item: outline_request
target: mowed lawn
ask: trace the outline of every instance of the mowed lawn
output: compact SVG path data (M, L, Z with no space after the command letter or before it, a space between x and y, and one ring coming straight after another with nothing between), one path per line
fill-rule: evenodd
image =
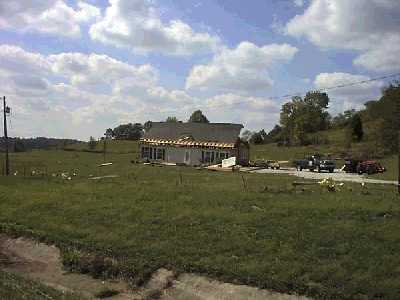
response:
M2 231L23 234L57 243L62 248L65 263L70 266L81 265L86 253L114 258L108 267L131 277L132 282L141 283L157 268L166 267L181 272L196 272L227 281L247 284L284 292L297 292L321 299L400 299L400 199L394 186L369 185L365 190L355 184L347 184L334 194L318 186L293 189L292 182L298 179L292 177L262 174L226 173L197 170L193 168L147 166L130 163L136 158L133 153L123 154L108 154L105 160L113 162L113 166L97 167L103 160L103 154L66 151L34 151L11 156L14 166L24 167L27 174L34 168L44 170L49 176L23 176L0 177L0 219ZM76 172L77 176L68 181L51 175L62 172ZM101 180L89 180L88 176L115 175L121 177Z

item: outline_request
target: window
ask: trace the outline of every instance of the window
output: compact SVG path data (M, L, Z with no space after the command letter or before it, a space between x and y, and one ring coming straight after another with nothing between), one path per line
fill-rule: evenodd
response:
M205 155L204 156L204 162L206 163L210 163L214 162L214 152L208 151L204 152Z
M165 150L165 149L160 148L156 148L156 154L155 159L160 160L164 160Z
M150 156L150 148L148 147L142 147L141 152L141 157L144 158L149 158Z
M228 153L224 152L219 152L217 158L218 156L218 160L221 162L223 160L228 158Z
M190 158L190 153L191 152L187 151L185 153L185 160L184 160L187 164L189 162Z

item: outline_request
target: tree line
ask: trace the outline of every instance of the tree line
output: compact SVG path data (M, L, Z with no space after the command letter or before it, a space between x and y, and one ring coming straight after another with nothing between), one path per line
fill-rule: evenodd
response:
M80 143L80 141L73 139L65 139L49 138L43 137L29 138L9 137L8 140L9 147L9 151L14 152L22 152L29 151L35 149L44 149L63 148L69 145L73 144ZM5 138L0 136L0 152L5 152Z
M341 129L345 131L346 140L346 144L353 143L364 142L375 149L379 149L384 154L397 152L398 146L398 134L400 118L399 106L400 96L400 82L394 82L382 89L382 95L379 100L371 101L364 103L365 108L358 110L353 109L345 111L333 117L329 114L328 109L330 100L327 93L316 91L309 92L303 97L298 96L292 97L291 101L283 104L281 108L279 124L276 124L272 130L267 133L264 129L257 132L245 131L241 137L253 144L274 143L278 143L278 145L291 146L305 145L327 143L327 141L317 136L319 132L331 129Z
M151 121L148 121L143 124L139 123L131 123L123 124L119 125L113 129L109 128L105 131L104 135L106 139L127 140L139 140L143 135L146 130L150 128L152 123ZM209 123L209 121L206 117L201 110L195 110L191 115L187 122L200 123ZM164 121L170 123L174 123L183 122L178 120L175 116L170 116ZM93 139L91 136L91 140Z

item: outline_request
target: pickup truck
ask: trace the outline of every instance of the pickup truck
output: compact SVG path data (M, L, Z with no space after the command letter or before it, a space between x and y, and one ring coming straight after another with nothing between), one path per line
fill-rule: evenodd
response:
M330 173L334 172L335 166L335 162L332 160L328 159L324 159L319 155L313 155L311 156L310 156L305 159L300 160L296 160L293 162L294 168L295 166L298 171L302 171L303 169L307 169L311 171L318 170L316 171L320 172L324 170L331 172Z
M361 174L365 173L370 174L386 172L386 168L382 166L379 162L371 160L364 160L366 161L347 158L345 161L345 164L343 170L347 173L356 173Z

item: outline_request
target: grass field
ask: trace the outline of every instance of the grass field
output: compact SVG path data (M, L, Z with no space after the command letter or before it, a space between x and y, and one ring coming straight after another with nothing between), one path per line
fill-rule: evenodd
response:
M5 300L47 300L51 299L56 300L84 300L81 297L67 293L62 293L51 288L45 286L33 281L24 279L22 277L12 274L4 272L0 270L0 299Z
M107 140L106 143L105 148L106 146L106 152L111 153L120 153L118 154L127 153L136 153L138 150L138 144L136 141L120 140ZM76 144L72 144L67 146L66 149L90 151L89 146L88 148L88 143L80 143ZM95 147L92 151L96 151L101 152L104 150L104 141L97 141Z
M346 184L340 192L330 193L317 186L307 186L304 191L292 189L291 183L296 179L285 176L260 174L223 173L197 170L192 168L145 166L130 163L136 153L108 154L106 159L114 164L108 167L97 167L103 160L103 154L74 151L34 151L12 155L13 166L25 166L26 171L41 167L48 175L63 172L76 172L77 176L69 180L51 176L24 176L0 177L0 214L1 230L10 234L21 234L56 243L62 250L65 265L72 269L99 275L125 274L137 285L145 281L152 272L163 266L181 272L195 272L232 282L238 282L285 292L296 292L320 299L400 299L400 256L396 253L400 246L400 200L394 186L388 187L373 184L363 191L359 185ZM121 177L101 180L89 180L87 176L115 174Z

